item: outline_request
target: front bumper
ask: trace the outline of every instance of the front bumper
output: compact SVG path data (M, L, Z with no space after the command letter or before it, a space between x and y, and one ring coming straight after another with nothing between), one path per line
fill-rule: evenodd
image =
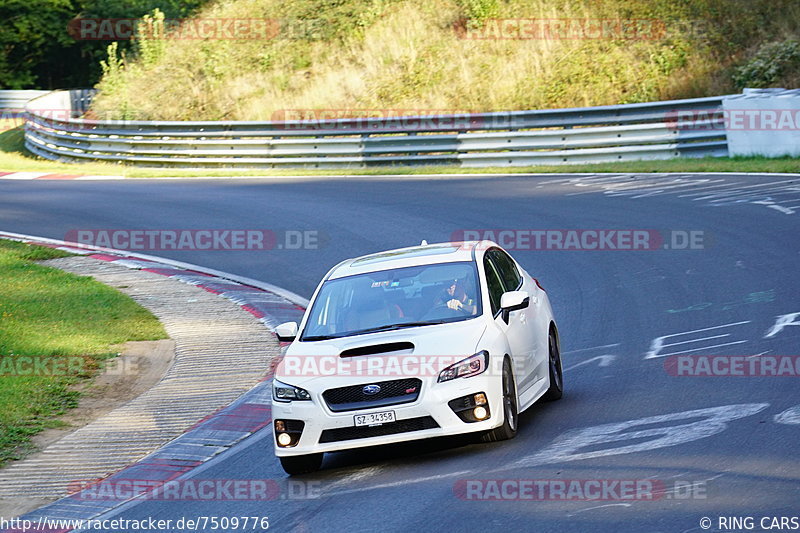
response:
M418 398L410 403L333 413L321 397L323 390L309 391L312 397L310 401L272 402L272 420L301 420L305 424L299 440L295 446L288 448L279 447L273 435L276 456L282 457L324 452L329 452L436 437L484 431L495 428L503 422L501 380L487 373L472 377L455 379L444 383L436 383L434 379L424 381ZM385 411L394 411L397 424L394 428L411 430L384 435L350 438L360 432L347 430L355 427L354 416ZM451 400L484 391L488 400L490 417L483 421L468 423L461 420L448 404ZM346 439L333 442L320 442L325 430L338 430L326 433L325 440L330 440L332 434ZM430 427L430 419L439 427Z

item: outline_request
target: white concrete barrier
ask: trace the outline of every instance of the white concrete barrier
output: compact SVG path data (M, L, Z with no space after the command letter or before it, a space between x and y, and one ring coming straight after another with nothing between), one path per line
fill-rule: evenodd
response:
M725 96L722 101L726 132L728 141L728 151L730 156L763 156L767 157L800 156L800 89L745 89L743 94Z

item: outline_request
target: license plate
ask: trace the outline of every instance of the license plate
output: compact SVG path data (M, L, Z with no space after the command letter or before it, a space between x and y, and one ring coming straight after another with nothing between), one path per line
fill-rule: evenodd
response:
M355 427L380 425L386 423L395 421L395 411L386 411L384 412L379 412L360 415L354 415Z

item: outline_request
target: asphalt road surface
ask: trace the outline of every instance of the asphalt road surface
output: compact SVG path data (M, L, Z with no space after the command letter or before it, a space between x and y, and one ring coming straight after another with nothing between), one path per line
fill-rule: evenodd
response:
M277 239L272 250L146 250L142 251L267 281L308 298L323 274L341 259L396 247L448 240L464 231L515 231L501 234L512 254L548 291L561 332L566 391L563 400L534 406L522 415L516 440L479 445L467 439L434 440L327 455L322 471L288 481L273 453L269 429L246 440L191 474L196 479L271 479L283 484L282 496L272 501L144 501L123 506L108 515L127 519L268 516L270 531L608 531L663 532L797 529L800 506L800 378L788 376L674 376L676 356L689 354L745 356L783 364L800 353L800 237L800 180L791 177L742 175L579 176L552 175L437 178L376 177L343 179L147 180L84 182L36 181L0 182L0 229L62 239L72 230L271 230ZM590 235L566 230L647 230L647 249L566 250ZM526 492L520 480L540 480L547 493ZM581 494L599 483L607 488L600 499ZM638 483L633 494L614 488L613 481ZM306 235L307 249L293 249L296 235ZM548 230L538 248L533 230ZM771 517L788 518L780 529Z

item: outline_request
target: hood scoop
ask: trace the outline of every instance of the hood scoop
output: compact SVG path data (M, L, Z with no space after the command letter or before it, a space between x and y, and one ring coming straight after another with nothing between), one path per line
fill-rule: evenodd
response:
M403 355L412 353L415 347L413 343L405 341L406 342L395 342L371 345L370 345L347 349L340 353L340 358L382 354L391 353L404 352Z

